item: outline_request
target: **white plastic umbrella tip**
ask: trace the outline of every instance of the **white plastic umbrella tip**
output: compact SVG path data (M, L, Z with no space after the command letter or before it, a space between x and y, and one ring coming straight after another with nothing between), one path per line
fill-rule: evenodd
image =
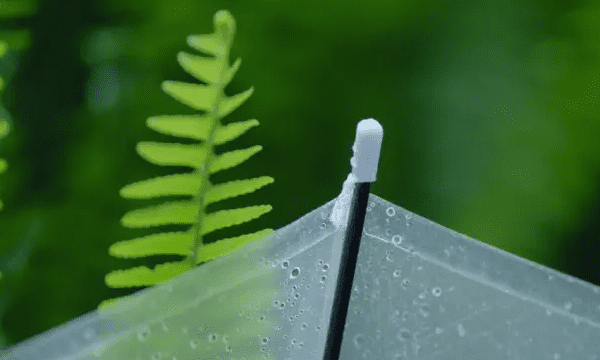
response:
M357 182L374 182L376 178L381 146L383 135L383 129L377 120L370 118L359 121L357 128L355 142L353 146L354 156L351 160L351 164L353 168L352 172L357 178Z

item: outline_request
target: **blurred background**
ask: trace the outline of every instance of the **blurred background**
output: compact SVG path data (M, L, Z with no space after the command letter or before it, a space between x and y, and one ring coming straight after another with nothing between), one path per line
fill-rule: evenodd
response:
M212 183L270 175L276 182L254 193L214 204L210 211L270 203L274 209L257 220L215 233L217 239L269 228L278 229L337 196L349 170L357 121L373 116L385 127L378 179L371 188L372 193L456 231L596 284L600 284L600 110L600 2L587 0L563 2L539 0L492 1L460 0L285 1L153 0L0 0L0 38L8 44L9 51L0 60L3 85L0 115L10 123L11 131L0 143L0 155L10 166L0 177L0 197L5 205L0 214L0 346L8 346L95 309L102 300L136 291L107 288L103 276L111 270L161 262L165 259L125 260L109 257L107 249L112 243L156 231L126 229L118 222L124 213L149 203L122 199L118 192L125 184L184 169L152 165L137 155L134 148L138 141L178 141L145 127L147 116L194 112L160 91L162 80L196 81L176 63L177 51L196 52L185 44L187 34L212 33L214 12L227 8L238 22L230 62L241 56L243 64L226 91L230 96L254 86L254 94L244 105L224 119L224 123L256 118L261 124L237 140L216 149L220 152L262 144L263 150L243 164L211 177Z

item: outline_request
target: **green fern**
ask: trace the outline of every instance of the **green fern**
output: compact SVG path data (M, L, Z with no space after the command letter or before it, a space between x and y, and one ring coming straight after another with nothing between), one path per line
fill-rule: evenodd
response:
M0 139L4 138L8 134L10 130L9 124L4 118L0 117ZM0 57L2 57L7 53L8 47L5 42L0 40ZM0 159L0 173L2 173L6 170L7 164L4 159ZM0 76L0 91L2 91L4 84L3 80ZM0 199L0 209L4 208L3 207L3 203ZM0 271L0 278L1 280L2 274Z
M8 134L10 130L9 123L4 118L0 116L0 139L2 139ZM4 41L0 40L0 57L3 57L7 53L8 49L8 45ZM2 173L6 170L7 164L4 159L0 159L0 173ZM2 91L4 86L4 80L0 76L0 91ZM0 209L2 209L3 205L2 201L0 199ZM0 275L1 277L1 272Z
M221 10L214 15L214 33L207 35L192 35L187 38L187 43L197 50L213 56L207 57L182 52L178 54L178 62L186 71L205 84L193 84L175 81L165 81L162 85L163 91L177 100L204 113L192 115L164 115L147 118L147 126L160 133L202 141L197 144L139 142L136 148L138 154L151 163L164 166L186 166L192 168L191 172L158 177L130 184L121 189L120 194L123 198L146 199L158 197L190 195L190 200L168 201L156 206L151 206L126 213L121 220L123 226L130 228L141 228L171 224L190 224L190 230L181 232L164 232L115 243L110 247L109 252L113 257L133 258L164 254L181 255L183 260L158 265L153 269L144 266L110 272L105 279L107 286L114 288L148 286L164 283L201 263L214 259L248 243L263 237L274 230L268 229L207 244L203 243L203 236L216 230L247 222L272 210L270 204L206 213L206 205L251 192L275 181L267 176L218 184L212 184L209 180L210 175L240 164L261 150L261 145L219 154L214 153L214 147L235 139L259 123L256 119L221 125L221 119L228 115L248 99L254 88L233 96L225 96L224 89L240 67L241 60L237 59L233 65L229 66L229 55L235 30L235 22L229 11ZM101 307L113 300L102 302Z

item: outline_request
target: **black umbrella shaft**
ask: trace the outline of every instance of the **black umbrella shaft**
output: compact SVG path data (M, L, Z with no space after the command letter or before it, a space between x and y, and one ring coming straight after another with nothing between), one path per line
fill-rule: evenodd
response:
M335 360L339 359L343 335L344 326L346 321L353 281L357 260L370 189L370 182L364 182L355 184L346 231L341 254L340 266L336 285L324 354L323 360Z

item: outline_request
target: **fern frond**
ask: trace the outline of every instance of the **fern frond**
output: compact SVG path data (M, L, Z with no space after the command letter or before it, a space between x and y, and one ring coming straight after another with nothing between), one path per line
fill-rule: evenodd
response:
M273 178L267 176L212 184L209 178L212 174L241 164L263 149L259 145L217 154L213 151L216 146L232 141L260 123L255 118L223 125L221 119L230 114L247 100L253 93L253 88L231 96L225 95L224 89L231 81L241 65L240 59L229 65L229 54L235 30L234 18L226 11L219 11L214 16L214 34L189 36L187 42L190 46L212 57L179 52L177 60L184 70L203 83L195 84L176 81L164 81L161 86L167 95L201 113L188 115L166 115L154 116L147 119L147 126L162 134L200 141L190 144L142 141L137 144L136 150L141 157L153 164L164 166L183 166L191 168L191 172L166 175L136 182L122 188L119 193L123 198L144 199L172 196L190 196L187 200L167 201L160 204L129 211L121 219L122 225L129 228L143 228L174 224L191 225L188 231L155 233L147 236L116 242L109 249L110 255L122 258L136 258L159 255L181 255L183 260L158 265L152 269L144 266L114 271L106 275L105 281L108 287L128 287L149 286L165 282L201 263L215 259L270 233L273 229L266 229L252 233L204 244L203 237L213 231L247 222L268 212L273 208L269 205L258 205L206 213L206 206L212 203L253 192L260 188L273 182ZM115 299L105 301L102 305L112 303Z
M10 126L8 122L4 118L0 117L0 140L7 136L10 131ZM4 56L8 50L8 46L5 42L0 40L0 57ZM3 173L7 169L8 165L4 159L0 159L0 173ZM4 80L0 76L0 92L4 85ZM4 208L3 207L3 203L0 199L0 209Z

